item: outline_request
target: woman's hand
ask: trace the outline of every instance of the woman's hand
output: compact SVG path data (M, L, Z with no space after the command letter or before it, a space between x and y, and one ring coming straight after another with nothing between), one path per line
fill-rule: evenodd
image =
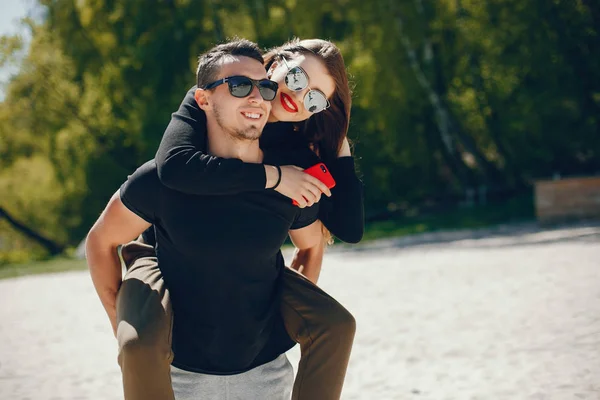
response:
M321 193L331 197L331 193L327 186L318 179L308 174L304 173L302 168L290 165L281 166L281 181L275 190L285 196L297 202L300 208L309 207L320 200ZM273 179L273 172L267 170L267 188L274 186L277 179L277 169L271 166L265 166L276 171Z

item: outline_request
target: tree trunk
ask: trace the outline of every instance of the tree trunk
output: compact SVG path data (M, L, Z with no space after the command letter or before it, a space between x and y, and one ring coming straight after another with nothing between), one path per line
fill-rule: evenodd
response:
M389 5L391 10L395 10L394 15L397 30L399 34L401 43L408 57L412 69L418 82L427 95L434 112L440 138L443 145L443 154L450 168L453 172L463 188L470 186L473 182L469 179L470 171L462 159L461 155L458 152L451 130L449 111L445 108L439 95L433 88L425 74L410 40L404 32L404 26L402 18L398 10L395 9L395 2L391 0ZM422 3L418 2L417 8L422 10Z
M0 207L0 219L2 218L6 219L9 224L16 230L20 232L29 238L43 246L52 256L58 255L64 251L65 246L57 243L51 240L36 232L22 223L13 218L3 207Z
M471 60L471 72L476 96L475 96L478 108L481 115L484 120L489 136L494 144L499 155L504 160L505 168L504 175L508 175L509 181L512 180L517 187L521 187L525 184L525 180L521 172L516 165L513 154L504 143L501 132L498 128L500 118L498 114L498 110L500 106L496 101L492 101L486 92L481 74L480 62L478 56L473 56ZM485 107L490 107L490 115L486 115Z
M450 121L454 128L453 132L466 151L474 157L476 163L486 178L486 181L491 181L492 184L496 183L504 183L505 179L503 175L494 163L488 160L478 146L474 138L467 133L460 125L458 121L450 119L452 120ZM460 1L457 1L456 16L458 20L462 19L466 14ZM473 49L466 48L466 50L469 55L469 59L471 62L475 59L472 56ZM474 76L474 81L481 77L479 76ZM446 88L447 86L445 82L443 82L443 87ZM434 57L435 61L439 59L439 57ZM437 70L441 70L441 66L438 66ZM472 69L470 74L474 75ZM501 151L497 145L498 151ZM439 76L443 76L440 72Z

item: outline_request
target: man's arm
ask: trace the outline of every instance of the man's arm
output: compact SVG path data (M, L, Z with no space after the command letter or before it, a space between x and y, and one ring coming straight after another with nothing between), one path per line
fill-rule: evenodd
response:
M86 239L86 258L94 286L109 317L114 334L116 335L116 300L118 291L122 281L122 269L116 248L121 244L126 243L136 238L152 224L146 221L131 211L123 204L117 191L112 197L104 210L89 232Z
M292 262L290 267L301 273L316 285L317 283L321 269L325 246L325 240L322 231L322 224L319 220L303 228L294 230L290 230L289 234L292 241L296 248Z

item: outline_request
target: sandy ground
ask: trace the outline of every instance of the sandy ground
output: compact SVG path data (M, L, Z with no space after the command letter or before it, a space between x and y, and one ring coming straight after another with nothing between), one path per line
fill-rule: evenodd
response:
M481 231L463 231L376 242L367 246L334 248L326 257L320 285L352 311L358 322L357 335L342 399L430 399L437 400L600 399L600 225L571 226L543 230L532 224ZM122 399L119 370L116 361L116 344L86 271L27 277L0 281L0 399ZM299 352L295 349L288 354L293 364L297 362Z

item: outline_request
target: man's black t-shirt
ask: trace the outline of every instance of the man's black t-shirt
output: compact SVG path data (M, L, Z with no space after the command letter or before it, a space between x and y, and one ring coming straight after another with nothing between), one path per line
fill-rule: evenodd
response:
M272 190L266 190L229 195L203 196L186 194L169 189L160 183L155 163L153 159L140 167L121 187L120 194L123 204L143 219L155 225L157 261L170 292L174 315L173 337L174 365L185 370L215 374L232 374L250 369L274 359L285 349L273 344L273 330L280 317L278 291L284 261L280 249L290 229L299 229L317 221L318 205L302 209L294 206L288 198ZM304 168L315 164L310 152L285 156L280 152L265 154L265 161L273 165L294 164Z

